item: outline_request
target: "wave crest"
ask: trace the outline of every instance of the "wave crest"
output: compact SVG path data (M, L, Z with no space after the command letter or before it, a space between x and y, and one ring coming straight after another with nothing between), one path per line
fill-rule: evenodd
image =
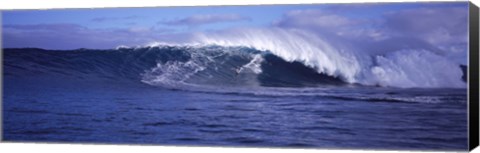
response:
M330 42L316 35L308 33L304 31L293 29L284 29L275 28L271 29L236 29L231 31L227 31L212 33L197 33L194 38L191 44L200 45L217 45L226 47L241 46L252 48L265 52L271 53L289 62L299 62L308 67L315 69L318 73L341 79L346 83L409 88L413 87L426 88L466 88L466 83L461 79L463 74L459 64L441 55L427 49L419 48L392 50L387 50L379 52L372 52L353 47L345 42L345 45L341 40L333 39L328 39Z

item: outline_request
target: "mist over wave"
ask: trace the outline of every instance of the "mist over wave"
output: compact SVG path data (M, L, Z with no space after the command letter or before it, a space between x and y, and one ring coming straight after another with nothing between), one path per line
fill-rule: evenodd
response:
M207 33L196 33L193 37L192 42L181 44L172 44L183 46L206 46L213 45L227 47L243 47L252 48L262 52L268 52L288 62L297 62L315 70L319 74L330 76L334 78L338 78L347 83L354 84L409 88L417 87L420 88L466 88L466 83L462 80L463 72L458 63L445 56L436 49L429 45L418 45L417 42L409 47L398 47L402 44L395 44L396 47L391 47L380 51L358 46L344 39L330 36L326 39L319 36L302 30L274 28L268 29L259 29L249 28ZM157 46L165 45L165 43L153 43L149 46Z

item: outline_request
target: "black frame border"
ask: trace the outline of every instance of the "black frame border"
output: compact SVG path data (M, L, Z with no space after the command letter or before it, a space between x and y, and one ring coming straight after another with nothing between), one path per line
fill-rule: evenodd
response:
M468 90L469 97L468 110L469 108L468 117L468 121L469 126L468 130L469 138L469 150L471 151L479 145L479 9L476 5L469 1L469 58L468 81L469 85Z

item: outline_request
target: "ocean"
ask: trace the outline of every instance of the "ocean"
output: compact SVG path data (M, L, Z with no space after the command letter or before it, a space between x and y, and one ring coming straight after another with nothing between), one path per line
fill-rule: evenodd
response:
M391 83L388 79L375 82L369 77L355 78L356 71L350 75L337 71L318 73L321 68L302 60L290 61L277 54L248 47L202 46L164 46L155 47L123 48L106 50L82 49L63 51L31 48L15 49L3 49L3 140L13 142L105 143L110 144L142 144L188 146L274 147L285 148L391 149L420 150L464 150L468 148L467 137L467 90L456 85L451 87L409 86L423 83L428 78L417 73L410 74L409 78L418 77L419 82ZM382 64L386 57L372 63Z

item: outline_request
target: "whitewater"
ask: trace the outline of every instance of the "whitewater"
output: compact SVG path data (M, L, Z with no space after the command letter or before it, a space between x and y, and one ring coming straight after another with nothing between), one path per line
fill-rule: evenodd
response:
M146 45L150 47L175 46L187 46L200 48L207 46L238 47L245 47L269 53L279 57L288 62L299 62L308 67L315 69L318 73L341 79L345 82L352 84L359 84L371 86L396 87L407 88L466 88L466 83L462 78L463 74L461 65L449 59L437 51L430 48L415 47L393 50L373 51L365 50L359 47L352 46L352 44L334 39L337 42L332 42L313 34L299 30L289 30L277 28L270 29L243 29L225 32L207 33L195 33L192 37L191 42L185 43L172 43L156 42Z

